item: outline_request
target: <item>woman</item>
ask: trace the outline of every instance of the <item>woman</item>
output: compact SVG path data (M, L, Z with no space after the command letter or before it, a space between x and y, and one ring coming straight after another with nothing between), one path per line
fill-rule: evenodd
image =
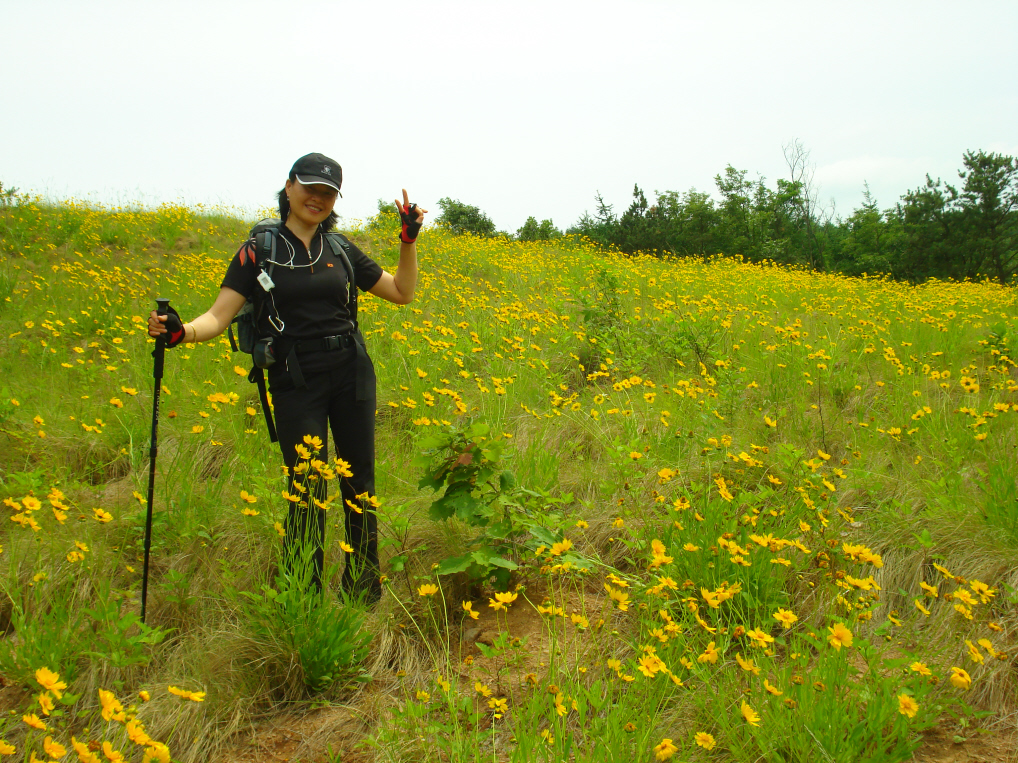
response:
M377 602L381 594L377 540L377 517L368 505L374 494L374 446L375 376L352 312L346 267L339 249L330 245L325 236L338 218L333 210L342 182L342 169L335 161L315 152L298 159L278 196L281 221L268 282L256 259L255 238L245 242L231 262L211 310L184 324L175 313L163 317L152 312L148 324L150 336L168 334L167 347L184 342L207 341L222 334L257 288L268 291L258 328L260 336L273 336L275 363L267 368L280 447L291 478L288 493L295 495L293 468L299 461L297 448L307 435L321 439L323 459L328 455L328 431L331 426L337 457L349 463L352 477L340 479L347 540L353 551L348 553L341 586L347 593ZM404 188L402 203L396 202L402 223L399 265L391 275L351 243L347 251L357 288L399 305L413 300L417 277L416 237L427 211L410 204ZM326 483L318 479L316 495L303 495L305 506L291 501L286 524L284 563L293 572L296 562L310 554L313 560L312 583L320 589L324 555L325 511L315 506L314 497L324 503Z

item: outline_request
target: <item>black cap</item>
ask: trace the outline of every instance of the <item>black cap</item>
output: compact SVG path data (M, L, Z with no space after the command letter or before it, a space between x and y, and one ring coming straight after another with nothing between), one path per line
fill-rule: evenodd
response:
M290 174L296 177L297 181L304 185L315 184L322 184L332 187L339 193L342 183L342 168L338 163L320 153L311 153L300 158L296 161L291 169Z

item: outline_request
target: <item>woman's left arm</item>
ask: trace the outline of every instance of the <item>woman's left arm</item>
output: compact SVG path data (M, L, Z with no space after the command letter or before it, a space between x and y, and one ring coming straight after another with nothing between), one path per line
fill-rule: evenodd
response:
M400 259L394 275L383 271L380 278L373 287L369 289L369 293L397 304L409 304L413 299L417 281L418 270L416 244L416 238L424 219L425 210L410 204L407 191L403 188L403 203L395 202L403 224L400 234Z

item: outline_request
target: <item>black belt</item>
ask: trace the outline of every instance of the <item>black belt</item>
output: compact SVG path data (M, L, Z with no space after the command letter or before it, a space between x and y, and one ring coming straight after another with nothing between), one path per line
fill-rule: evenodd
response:
M344 334L296 342L291 346L298 353L304 353L336 350L354 346L356 343L355 333Z
M292 343L286 357L286 366L296 387L307 387L297 359L297 353L329 351L356 346L356 400L361 401L367 400L373 391L374 377L371 362L359 332L355 331L350 333Z

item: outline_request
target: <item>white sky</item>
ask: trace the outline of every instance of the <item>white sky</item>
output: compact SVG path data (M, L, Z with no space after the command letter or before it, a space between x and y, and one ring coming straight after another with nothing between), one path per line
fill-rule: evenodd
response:
M965 149L985 149L1018 156L1018 2L823 2L686 2L677 0L537 1L305 2L0 0L0 43L5 65L0 84L0 183L58 198L77 197L113 203L182 201L229 205L248 210L270 204L296 157L315 150L333 157L344 167L344 196L336 210L347 219L370 215L379 197L394 199L405 186L413 199L437 214L437 199L447 196L481 207L501 229L515 231L530 214L565 228L593 206L596 190L621 213L638 182L652 201L654 190L715 190L713 178L729 164L773 180L787 174L781 146L798 137L812 153L823 200L834 199L843 217L860 204L865 180L883 208L931 174L955 183Z

